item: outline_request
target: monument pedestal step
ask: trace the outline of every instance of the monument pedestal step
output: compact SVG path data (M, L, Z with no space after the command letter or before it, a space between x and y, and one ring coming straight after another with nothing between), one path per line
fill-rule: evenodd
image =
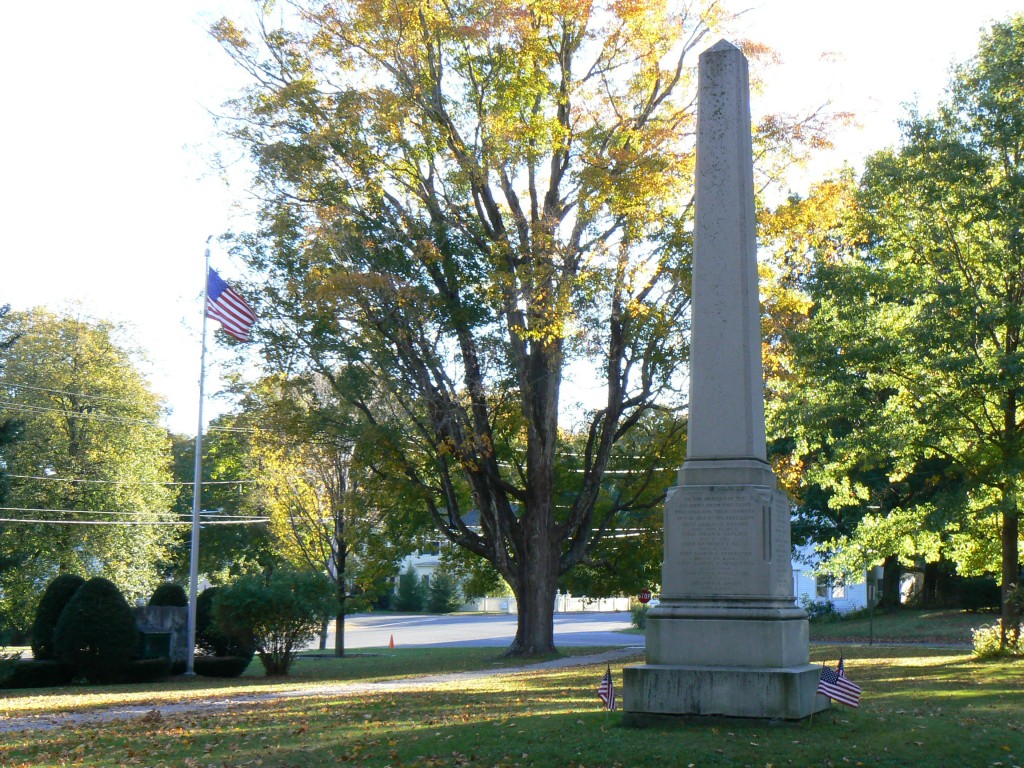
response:
M697 716L751 718L771 720L801 720L830 707L829 699L816 693L821 667L807 664L788 668L749 668L745 667L649 665L624 668L623 673L625 724L643 726L645 719L660 719L666 716Z
M648 616L646 634L646 659L649 664L691 667L793 668L808 664L808 623L802 610L790 607L794 617L788 620L739 615L727 618L717 617L704 618L655 615Z

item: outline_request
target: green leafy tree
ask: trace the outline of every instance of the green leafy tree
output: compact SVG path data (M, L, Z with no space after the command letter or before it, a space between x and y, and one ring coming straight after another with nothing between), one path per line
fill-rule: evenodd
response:
M450 613L458 610L461 604L459 585L453 576L442 569L437 569L430 580L426 602L426 610L431 613Z
M214 617L220 631L230 636L241 638L246 645L255 648L268 676L287 675L296 653L304 644L314 638L323 620L332 615L336 602L335 585L323 574L278 570L265 579L255 575L244 576L218 593L213 603Z
M366 473L358 458L360 430L357 415L344 403L339 403L326 382L318 379L269 377L252 389L246 401L248 417L258 424L252 434L252 475L259 478L255 491L261 508L271 516L270 528L278 552L291 566L327 574L336 585L338 606L335 618L335 655L344 655L344 620L350 596L374 592L373 585L381 575L393 573L404 536L385 520L371 493L359 480ZM365 608L364 601L356 599L355 604Z
M814 308L807 323L795 337L808 364L804 381L816 381L813 394L824 413L832 396L833 439L818 456L831 507L862 507L855 529L836 543L849 562L880 551L935 560L944 552L965 576L991 570L1002 575L1002 640L1012 643L1021 619L1019 609L1007 598L1020 579L1020 480L1024 451L1024 414L1021 407L1024 353L1020 347L1024 300L1024 16L1015 16L983 33L976 57L954 69L947 98L933 115L909 114L901 146L870 157L860 185L855 219L868 238L864 246L837 263L818 265L811 282Z
M21 428L20 420L13 418L4 418L0 423L0 503L4 502L8 487L8 482L6 470L7 465L3 448L15 440ZM13 346L17 339L16 332L8 329L7 318L10 312L10 305L1 305L0 310L0 328L6 329L0 337L0 379L6 383L4 376L5 367L4 363L7 351ZM5 561L0 558L0 569L6 568Z
M423 611L427 600L427 588L414 566L410 565L404 572L399 575L394 598L394 607L396 611L413 613Z
M694 75L690 58L727 19L718 3L590 2L443 4L414 0L389 3L350 1L297 4L295 29L272 29L266 16L254 36L225 19L212 32L257 83L235 106L239 119L230 132L252 152L261 197L260 230L238 240L239 250L261 274L263 340L269 355L323 375L376 432L376 470L401 485L445 537L491 563L517 596L518 629L509 653L538 654L553 651L553 603L560 577L591 558L619 529L627 500L638 498L660 469L660 449L639 453L609 494L609 468L617 448L653 411L681 409L693 182ZM757 131L762 172L823 137L821 120L793 123L773 116ZM565 403L562 384L572 378L595 385L588 403ZM565 453L576 453L577 471L559 472ZM665 487L646 498L659 503Z
M23 426L19 419L8 417L4 414L0 414L4 416L0 421L0 505L5 504L9 484L7 469L6 447L15 441ZM14 551L0 543L0 579L5 571L17 567L22 560L22 553ZM7 382L3 375L6 353L17 339L8 329L0 338L0 381ZM0 327L7 328L6 319L10 312L10 305L1 305L0 310ZM9 621L4 614L4 610L0 606L0 633L6 634L8 630L5 626Z
M203 526L200 533L199 572L213 584L224 584L246 573L260 573L275 567L282 561L274 551L272 538L266 524L230 524L230 516L248 517L261 513L254 491L255 485L250 461L252 429L243 414L232 413L219 416L211 421L203 437L203 450L201 504L204 511L217 511L220 524ZM174 477L181 485L173 508L183 517L191 516L193 510L195 437L176 435L173 439ZM167 569L177 579L187 583L190 573L191 531L183 528L176 538Z
M894 479L891 445L900 440L878 417L891 391L859 368L860 357L852 353L851 340L871 332L873 344L885 333L885 319L875 328L870 306L857 301L871 277L853 267L862 257L867 238L858 219L858 182L849 168L834 178L814 185L806 197L793 197L763 218L761 230L769 255L762 267L767 411L769 434L775 436L769 450L777 475L797 504L792 528L794 545L845 542L826 564L839 574L862 573L865 566L885 562L883 606L899 606L900 558L918 556L922 537L876 536L852 546L845 545L869 510L878 510L882 519L888 511L907 506L921 491ZM878 353L893 354L889 347Z
M510 596L511 592L507 584L490 562L474 555L464 548L447 546L442 548L440 557L441 567L455 578L463 596L467 601L490 596Z
M19 521L4 523L0 536L0 559L15 559L19 566L0 572L0 604L13 623L24 628L31 620L31 609L46 584L59 573L103 574L121 585L132 600L148 596L159 579L157 564L164 560L176 519L170 512L169 444L165 430L159 425L160 403L132 362L129 351L117 342L119 330L110 324L36 311L7 314L0 326L0 338L18 337L2 354L5 387L0 388L0 410L15 415L24 423L20 439L3 449L4 461L13 481L5 505L13 509L3 516Z

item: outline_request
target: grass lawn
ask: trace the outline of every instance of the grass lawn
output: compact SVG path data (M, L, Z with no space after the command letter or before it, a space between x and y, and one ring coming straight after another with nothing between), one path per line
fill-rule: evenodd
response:
M177 676L161 683L105 686L73 686L24 690L0 690L0 718L51 713L87 712L117 705L141 706L183 702L214 697L224 697L320 687L325 684L350 681L373 682L444 673L510 667L530 662L501 658L495 648L405 648L350 652L345 658L335 658L320 652L301 653L287 677L266 677L259 659L255 657L242 677L230 679ZM561 656L588 655L609 650L602 647L572 647L561 649Z
M857 766L1024 766L1024 662L979 663L966 653L921 648L845 646L848 675L865 689L859 710L837 707L798 724L680 722L651 730L621 727L621 714L602 711L596 692L604 665L486 677L407 691L275 700L216 712L163 717L146 716L105 726L5 733L0 739L0 767L15 768L42 766L198 766L275 768L315 766L434 766L559 766L596 768L618 766ZM31 712L33 696L10 691L0 702L7 716ZM395 672L405 656L404 675L421 672L424 650L395 654ZM477 669L504 662L494 656L471 659L467 649L438 649L455 652ZM815 646L811 661L836 661L839 647ZM330 664L337 667L364 662L355 658ZM613 676L620 685L622 662L613 666Z
M971 644L971 629L999 622L998 613L972 612L952 609L940 610L914 609L904 608L897 611L874 611L873 628L875 641L949 643ZM867 611L861 611L849 617L815 620L810 623L810 640L823 642L836 641L867 642L870 636L872 619Z

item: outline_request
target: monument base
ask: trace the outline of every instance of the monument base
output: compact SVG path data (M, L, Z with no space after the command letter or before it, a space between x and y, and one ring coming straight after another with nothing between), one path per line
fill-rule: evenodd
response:
M728 717L771 720L801 720L830 707L829 699L816 693L821 668L807 664L788 668L765 668L651 665L628 667L623 670L625 725L644 725L647 721L672 716Z
M808 663L808 624L804 610L791 607L792 618L786 620L758 617L678 617L661 613L673 611L674 605L659 605L647 619L646 642L646 656L648 664L689 667L796 668Z

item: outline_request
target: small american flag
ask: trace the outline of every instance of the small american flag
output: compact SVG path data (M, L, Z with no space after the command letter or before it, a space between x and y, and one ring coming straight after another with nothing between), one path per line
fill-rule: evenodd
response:
M858 707L862 688L846 678L844 662L841 658L835 671L823 664L817 692L843 704L854 708Z
M224 331L237 340L243 342L249 341L249 332L256 319L256 315L245 300L211 268L208 276L206 316L219 321Z
M612 711L616 710L616 695L614 685L611 674L609 665L598 689L598 695L605 705L607 709Z

